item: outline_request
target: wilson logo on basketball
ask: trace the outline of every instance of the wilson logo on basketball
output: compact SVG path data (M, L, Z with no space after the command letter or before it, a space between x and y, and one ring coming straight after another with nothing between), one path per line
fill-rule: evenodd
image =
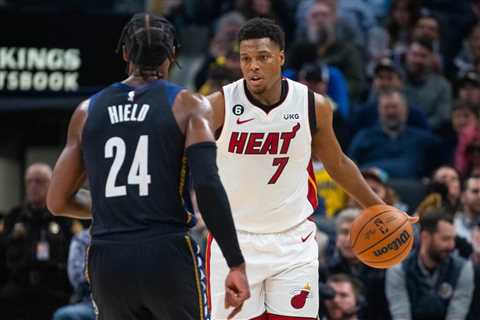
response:
M403 231L398 238L394 239L392 242L381 248L374 251L374 255L378 257L381 256L391 250L397 250L403 245L407 243L410 238L410 236L409 232L405 231Z

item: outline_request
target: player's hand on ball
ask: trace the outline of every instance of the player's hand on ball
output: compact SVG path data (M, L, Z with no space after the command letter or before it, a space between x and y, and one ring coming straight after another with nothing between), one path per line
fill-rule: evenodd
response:
M419 221L419 217L417 216L409 216L408 219L411 224L417 223Z
M245 264L230 269L230 271L226 278L225 283L226 288L225 301L225 308L233 307L234 308L230 314L229 313L228 319L232 319L234 316L240 312L244 302L246 300L250 297L250 292L247 278L245 268Z

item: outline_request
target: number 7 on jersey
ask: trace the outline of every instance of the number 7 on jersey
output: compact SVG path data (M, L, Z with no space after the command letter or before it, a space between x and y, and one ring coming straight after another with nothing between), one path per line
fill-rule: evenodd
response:
M277 158L274 158L273 161L272 166L278 166L277 170L276 171L269 181L268 184L275 184L283 171L288 162L289 158L290 157L281 157Z

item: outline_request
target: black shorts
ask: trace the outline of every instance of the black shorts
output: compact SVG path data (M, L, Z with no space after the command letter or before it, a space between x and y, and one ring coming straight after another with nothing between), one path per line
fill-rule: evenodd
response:
M92 296L99 320L209 320L209 315L206 300L206 285L202 262L197 244L187 235L183 234L171 234L157 237L153 239L126 243L120 243L109 241L93 241L88 254L88 265L87 272L92 288Z

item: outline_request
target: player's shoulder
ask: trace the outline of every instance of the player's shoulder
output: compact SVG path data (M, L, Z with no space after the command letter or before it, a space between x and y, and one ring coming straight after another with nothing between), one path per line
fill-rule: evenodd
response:
M199 94L190 91L186 89L182 89L176 97L174 104L179 106L182 109L188 113L193 114L202 114L211 112L211 106L208 100L203 96Z

